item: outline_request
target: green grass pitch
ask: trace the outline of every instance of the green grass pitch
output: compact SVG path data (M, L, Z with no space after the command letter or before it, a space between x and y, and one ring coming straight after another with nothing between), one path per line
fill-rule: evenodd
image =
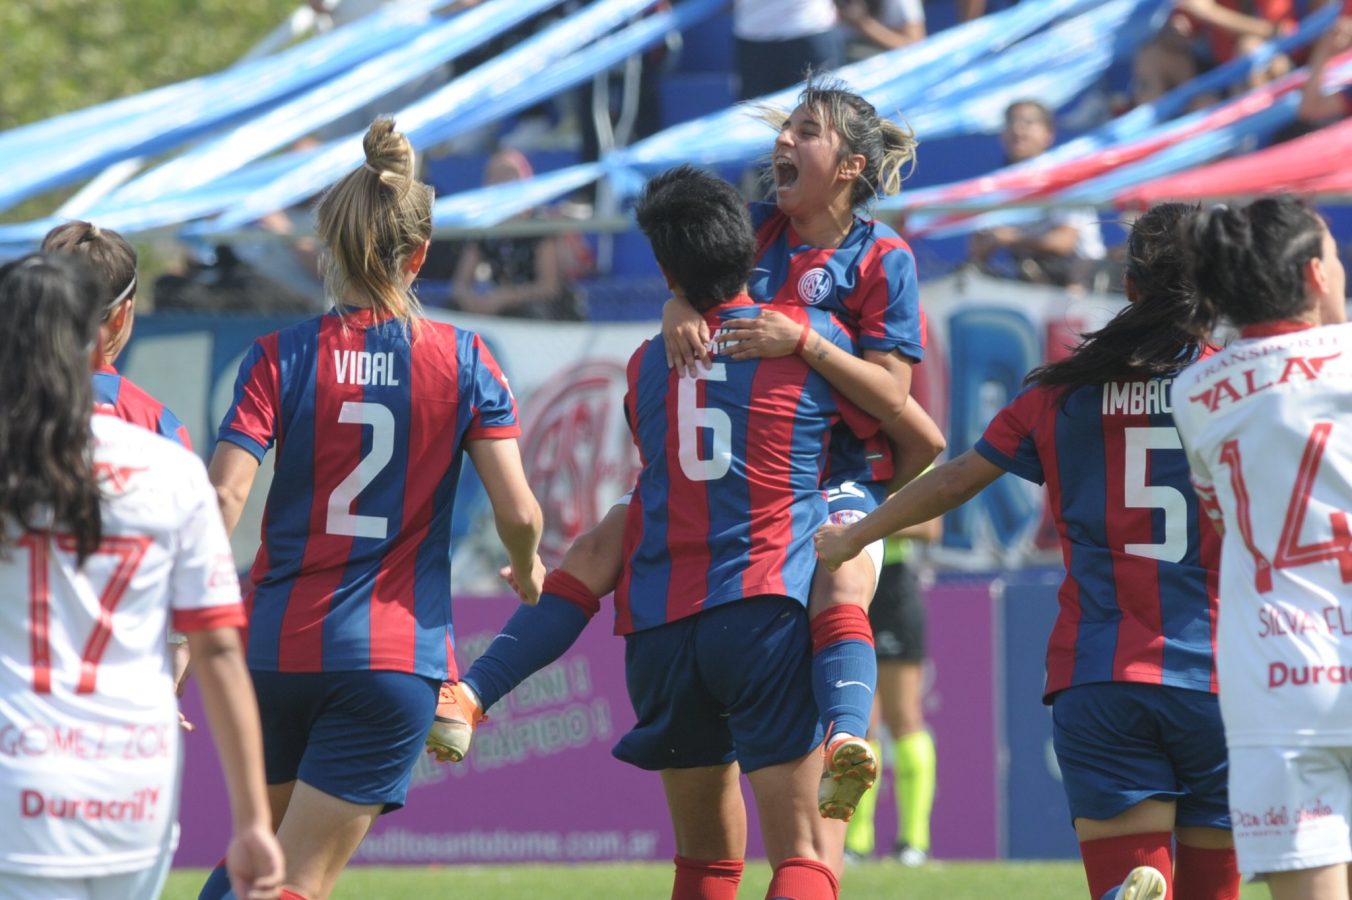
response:
M381 868L356 866L341 877L331 900L407 900L447 897L474 898L481 900L609 900L665 900L670 893L671 866L662 864L571 865L538 865ZM1083 874L1078 862L933 862L921 869L909 869L895 863L881 861L848 867L842 886L842 900L908 900L924 898L963 900L1084 900L1088 897ZM194 900L206 873L201 870L178 870L171 875L163 900ZM739 896L752 900L763 898L770 872L763 860L749 860ZM1242 900L1258 900L1269 896L1265 887L1245 885Z

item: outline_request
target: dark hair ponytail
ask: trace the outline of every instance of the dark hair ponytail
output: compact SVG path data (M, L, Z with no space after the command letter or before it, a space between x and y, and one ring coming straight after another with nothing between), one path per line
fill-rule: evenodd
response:
M80 260L57 254L34 254L0 268L0 310L6 325L0 329L0 396L7 397L5 414L0 417L0 553L9 551L8 525L12 523L24 530L53 526L73 534L81 562L98 548L102 534L99 487L93 472L91 418L93 403L90 362L99 331L102 296L94 276Z
M1180 225L1198 212L1198 206L1179 203L1162 203L1148 210L1133 224L1127 244L1128 260L1126 275L1130 278L1137 298L1102 328L1088 335L1069 357L1034 369L1025 379L1027 383L1074 387L1126 380L1137 380L1175 372L1196 357L1204 341L1196 326L1198 298L1190 277L1188 256L1177 236Z
M1191 256L1193 277L1202 299L1199 320L1202 327L1212 328L1223 316L1238 326L1298 317L1309 306L1303 270L1309 259L1322 257L1323 220L1301 201L1286 196L1261 199L1241 208L1218 206L1198 214L1182 234Z

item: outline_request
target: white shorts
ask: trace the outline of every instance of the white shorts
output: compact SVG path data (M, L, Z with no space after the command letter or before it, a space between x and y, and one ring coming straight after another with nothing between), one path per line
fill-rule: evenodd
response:
M152 866L136 872L81 878L62 878L36 877L0 871L0 900L131 900L156 898L160 896L168 867Z
M884 561L885 547L885 542L881 539L865 546L863 553L872 563L874 578L873 590L869 596L870 602L876 594ZM831 524L842 525L848 525L865 517L867 513L852 509L830 513L828 520Z
M1230 748L1229 800L1239 870L1247 877L1267 873L1309 869L1352 862L1352 747L1263 747Z

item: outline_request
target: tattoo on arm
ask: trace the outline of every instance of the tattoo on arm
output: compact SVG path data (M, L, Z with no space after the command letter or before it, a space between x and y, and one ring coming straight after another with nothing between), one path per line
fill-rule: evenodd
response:
M829 351L829 347L819 333L815 337L813 346L811 351L816 357L818 361L822 361L826 359Z

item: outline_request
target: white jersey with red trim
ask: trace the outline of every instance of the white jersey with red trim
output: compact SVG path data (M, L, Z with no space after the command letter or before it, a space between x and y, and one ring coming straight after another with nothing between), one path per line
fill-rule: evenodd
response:
M1229 746L1286 745L1352 746L1352 433L1352 324L1307 328L1285 324L1249 329L1225 350L1191 366L1177 377L1172 392L1176 423L1188 453L1196 488L1209 513L1223 522L1217 661L1221 706Z
M183 631L244 624L236 573L225 531L202 463L188 451L166 439L107 415L93 416L95 466L104 496L102 544L79 568L71 536L43 530L22 534L10 523L11 546L0 565L0 716L0 871L68 878L131 872L154 864L173 825L180 739L166 637L170 624Z

